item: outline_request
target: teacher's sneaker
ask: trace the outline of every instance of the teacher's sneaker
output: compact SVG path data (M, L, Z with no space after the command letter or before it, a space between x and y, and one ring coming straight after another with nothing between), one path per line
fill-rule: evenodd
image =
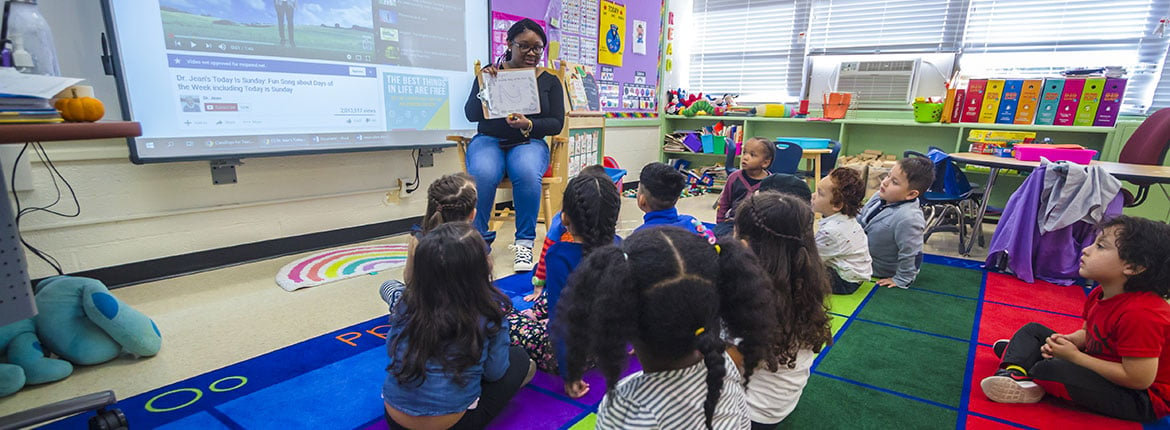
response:
M534 266L532 248L524 245L509 245L509 248L513 250L515 255L514 262L514 272L525 272L533 270Z
M983 379L981 383L982 390L989 400L1000 403L1037 403L1046 395L1043 388L1018 371L1005 369L998 369L994 375Z

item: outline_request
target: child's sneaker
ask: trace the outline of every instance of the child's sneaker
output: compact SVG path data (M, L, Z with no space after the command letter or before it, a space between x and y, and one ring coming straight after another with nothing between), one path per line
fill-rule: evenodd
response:
M985 378L981 381L981 387L984 393L990 400L1000 403L1037 403L1046 395L1044 389L1017 370L1000 369L992 376Z
M509 247L515 252L514 265L514 272L524 272L533 270L534 266L532 248L524 245L510 245Z
M1009 339L1001 339L996 341L993 345L993 351L996 357L1002 359L1007 347L1009 343Z

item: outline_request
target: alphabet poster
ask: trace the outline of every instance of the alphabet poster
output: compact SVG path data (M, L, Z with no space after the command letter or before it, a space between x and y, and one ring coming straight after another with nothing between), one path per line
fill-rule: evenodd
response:
M595 96L590 101L590 110L597 110L597 105L612 116L626 118L654 116L657 111L657 93L659 85L659 61L664 45L664 31L663 0L490 0L493 22L493 47L496 57L504 52L507 27L522 17L528 17L543 25L548 37L545 66L556 67L560 61L583 66L586 77L595 83L585 85L585 89ZM603 17L603 10L608 10L609 17ZM617 47L612 53L608 46ZM611 33L611 24L617 25ZM612 44L607 46L607 36Z
M623 63L623 56L628 40L626 31L626 6L603 0L601 4L601 9L598 42L598 63L621 67Z

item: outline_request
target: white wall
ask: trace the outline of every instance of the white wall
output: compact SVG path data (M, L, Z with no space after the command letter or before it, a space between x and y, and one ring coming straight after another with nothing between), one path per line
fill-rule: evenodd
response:
M67 273L286 237L419 216L425 211L425 188L438 176L461 169L453 149L435 155L435 168L423 168L421 191L400 202L386 203L386 193L396 193L396 178L413 174L411 160L407 151L391 151L248 159L237 168L238 184L212 185L208 161L132 165L124 138L44 144L52 160L77 193L82 212L77 218L63 218L38 212L22 218L21 231L27 241L57 258ZM40 0L40 8L53 30L63 75L84 78L95 88L95 95L107 105L107 119L121 119L114 79L102 74L99 35L104 29L99 1ZM606 130L606 149L636 176L642 165L657 158L658 130L657 126ZM57 195L45 164L33 161L32 166L33 190L17 192L23 206L49 204ZM55 274L48 265L29 254L30 274L36 278ZM499 200L508 199L507 193L500 193Z

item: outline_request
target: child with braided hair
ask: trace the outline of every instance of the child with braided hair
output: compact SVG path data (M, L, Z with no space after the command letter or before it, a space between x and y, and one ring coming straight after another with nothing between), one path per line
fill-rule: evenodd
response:
M427 191L427 204L422 227L415 226L411 231L407 250L406 263L403 273L403 280L388 280L380 286L380 295L393 311L393 307L411 279L413 254L422 236L446 222L459 221L470 222L476 214L477 194L474 180L466 173L460 172L443 176L432 182Z
M735 219L735 235L749 246L759 258L761 266L770 276L770 294L774 299L773 313L779 322L778 369L756 369L755 376L747 385L746 394L753 429L773 429L794 410L808 380L815 355L832 339L826 298L830 293L828 275L818 254L812 228L814 217L808 201L774 191L763 191L745 198L739 205Z
M546 268L547 279L543 288L534 286L534 294L538 296L531 315L513 311L508 314L512 343L524 348L542 371L559 374L564 377L566 394L575 399L586 394L589 388L579 375L575 378L567 378L563 343L550 341L548 333L548 322L554 320L557 303L565 290L570 274L591 251L602 246L612 244L620 240L615 234L621 200L613 182L603 170L587 169L569 182L563 196L562 222L571 237L556 243L549 247L543 258Z
M765 274L754 256L736 240L717 243L713 235L697 235L689 230L669 225L639 230L618 245L605 246L593 251L571 276L556 319L557 335L567 343L569 378L579 378L589 360L594 360L607 381L607 393L598 407L597 429L744 429L750 425L743 384L757 366L775 368L778 325ZM721 332L740 339L739 348L748 366L744 377L726 352ZM632 344L643 369L617 381L628 359L627 348Z
M533 280L534 292L524 297L525 301L532 302L537 300L541 297L541 291L546 283L547 278L545 261L547 252L551 246L563 240L572 240L572 235L566 230L562 221L562 212L557 212L551 221L548 225L548 229L539 257L537 264L533 272ZM588 174L609 177L602 165L591 165L582 169L579 174L583 175Z

